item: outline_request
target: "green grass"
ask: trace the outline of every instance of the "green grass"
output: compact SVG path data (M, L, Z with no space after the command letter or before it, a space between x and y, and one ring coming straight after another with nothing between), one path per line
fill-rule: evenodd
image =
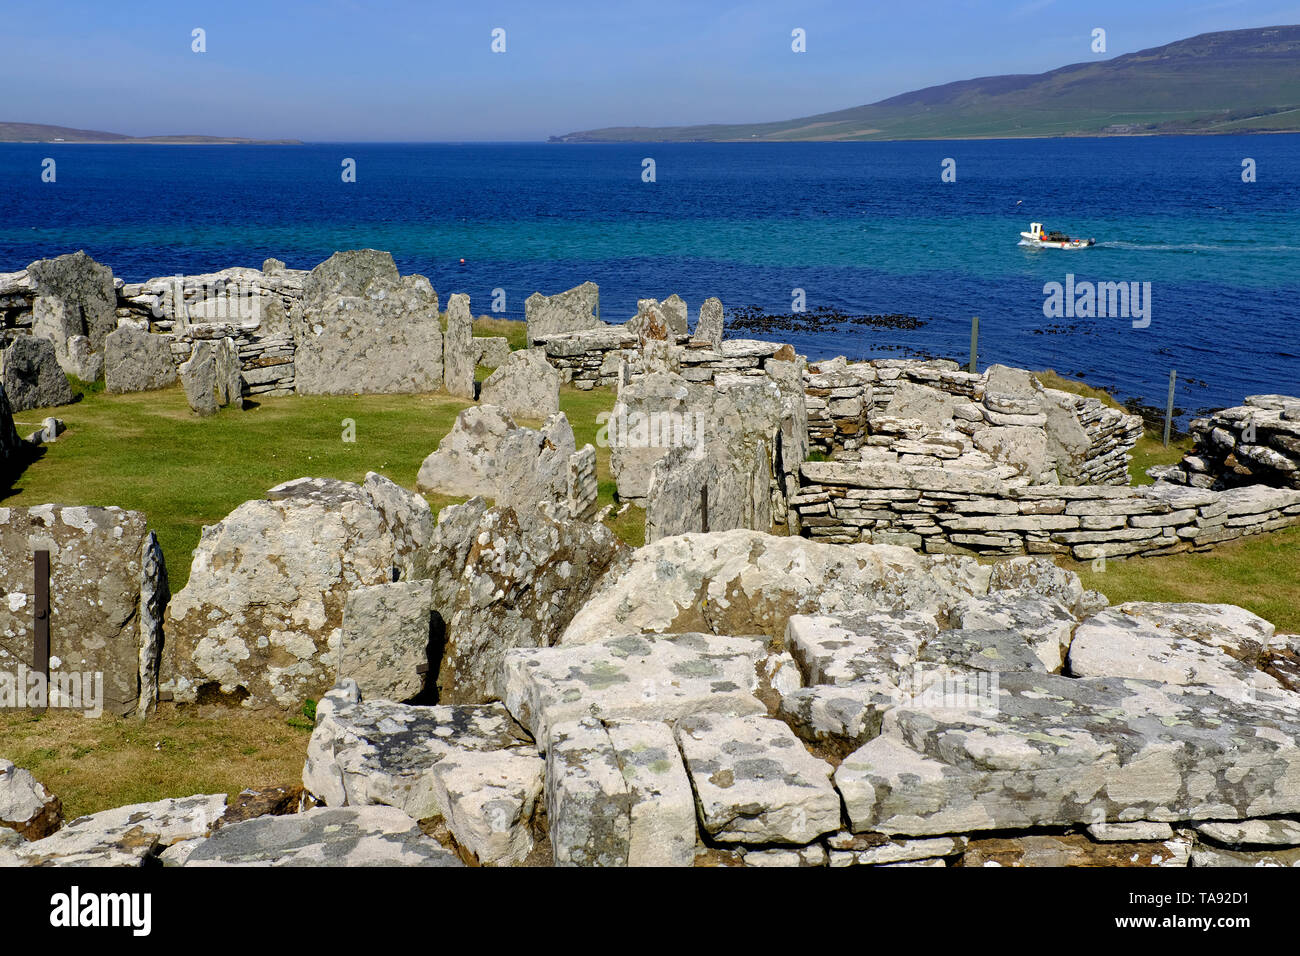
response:
M306 476L360 481L367 471L376 471L411 489L421 463L450 429L459 411L470 403L439 393L416 395L298 396L265 399L245 411L226 409L204 420L193 415L179 386L160 391L117 396L91 390L76 405L22 412L15 420L21 435L36 429L47 414L64 419L68 429L0 494L6 506L29 506L44 503L117 506L145 513L163 548L173 592L184 585L202 526L216 523L244 501L259 498L280 482ZM561 405L573 426L579 447L596 439L598 413L612 409L614 397L608 388L582 392L567 386L561 389ZM607 449L597 446L602 506L613 501ZM613 525L629 541L642 533L626 515ZM432 495L427 498L435 510L461 499ZM343 442L345 421L355 421L355 442Z
M1114 603L1142 601L1227 603L1242 606L1275 624L1280 633L1300 633L1300 547L1300 526L1216 545L1212 551L1166 556L1107 560L1104 570L1094 570L1091 562L1060 561L1061 565L1077 572L1087 587L1100 591Z
M105 717L90 719L74 713L51 711L36 717L26 713L0 712L0 736L4 741L4 757L27 769L63 801L65 820L113 807L201 793L235 794L247 787L266 787L299 784L311 726L277 717L262 717L234 712L210 719L163 704L158 713L145 720Z

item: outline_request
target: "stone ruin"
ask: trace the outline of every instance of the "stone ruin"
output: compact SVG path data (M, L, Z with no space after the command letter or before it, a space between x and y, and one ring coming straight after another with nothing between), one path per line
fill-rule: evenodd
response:
M445 350L436 294L424 276L400 276L390 254L373 250L340 251L311 271L290 269L277 259L267 259L260 270L238 267L201 275L161 277L133 284L114 278L111 270L80 252L34 263L21 272L0 274L0 316L9 373L0 368L15 411L70 402L76 397L59 371L91 383L103 375L107 390L116 393L161 389L181 378L197 415L212 414L213 402L208 397L209 351L215 347L221 363L212 389L217 407L242 405L244 397L433 391L442 387L448 363L455 374L455 394L472 399L475 366L499 367L511 354L506 338L472 336L467 297L449 300L454 345ZM231 348L237 364L239 391L226 376ZM36 343L42 340L53 342L53 356Z
M1158 480L1202 489L1220 489L1259 484L1282 488L1300 489L1300 397L1281 395L1248 395L1243 405L1221 410L1208 417L1194 419L1189 426L1195 449L1178 464L1148 469L1148 475Z

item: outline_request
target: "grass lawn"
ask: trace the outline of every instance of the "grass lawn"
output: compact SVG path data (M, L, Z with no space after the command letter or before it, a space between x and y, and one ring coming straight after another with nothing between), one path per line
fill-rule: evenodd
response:
M0 735L3 757L28 770L63 801L65 820L119 806L202 793L237 793L244 788L300 784L311 724L306 718L262 717L233 713L216 719L199 717L164 703L157 714L145 720L109 717L90 719L74 713L54 711L35 717L25 713L0 712Z

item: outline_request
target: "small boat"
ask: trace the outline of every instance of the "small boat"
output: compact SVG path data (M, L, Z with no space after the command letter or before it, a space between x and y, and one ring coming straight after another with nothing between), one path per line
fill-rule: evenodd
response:
M1021 245L1037 248L1077 249L1089 247L1095 245L1095 239L1091 238L1086 239L1072 238L1058 231L1044 232L1042 223L1031 223L1029 232L1021 231Z

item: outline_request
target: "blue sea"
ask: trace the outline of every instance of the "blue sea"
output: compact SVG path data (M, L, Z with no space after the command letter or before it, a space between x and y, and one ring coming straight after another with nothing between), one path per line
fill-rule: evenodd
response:
M811 315L906 314L919 320L902 329L828 319L777 335L813 358L930 355L967 359L971 316L980 316L980 362L1055 369L1149 405L1163 406L1170 370L1178 372L1177 404L1181 414L1238 403L1247 393L1300 391L1300 135L840 144L317 144L290 146L0 145L0 271L15 271L37 258L83 249L127 281L259 264L268 256L308 269L338 249L372 247L391 251L403 272L427 274L440 294L469 292L475 313L490 312L494 289L504 290L506 317L520 317L530 292L557 292L589 279L600 284L602 319L621 322L635 313L636 298L679 293L693 309L714 294L728 307L789 314L798 288ZM1083 281L1151 283L1151 324L1139 330L1126 318L1047 318L1044 284ZM1029 250L1017 242L1031 220L1098 242L1082 251ZM56 160L56 183L41 182L44 158ZM343 159L356 162L356 183L341 181ZM1255 162L1257 182L1242 182L1243 159ZM956 182L942 182L943 161L955 159ZM642 181L645 158L654 159L655 182Z

